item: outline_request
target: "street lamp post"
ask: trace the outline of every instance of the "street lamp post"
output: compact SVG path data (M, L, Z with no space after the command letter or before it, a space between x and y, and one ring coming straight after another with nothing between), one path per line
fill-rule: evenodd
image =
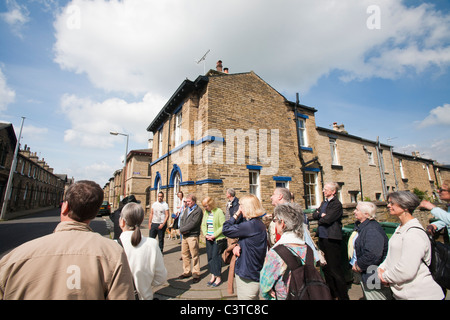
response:
M117 136L118 135L126 136L127 140L126 141L126 147L124 161L123 181L123 197L125 197L126 193L125 185L126 179L125 175L126 175L127 156L128 150L129 134L127 134L116 132L111 131L110 134L113 135Z
M19 135L16 144L12 162L9 175L3 204L1 210L0 216L0 220L5 219L6 215L7 208L8 202L11 192L13 177L16 168L18 153L20 147L20 143L22 132L25 117L22 117L22 122Z

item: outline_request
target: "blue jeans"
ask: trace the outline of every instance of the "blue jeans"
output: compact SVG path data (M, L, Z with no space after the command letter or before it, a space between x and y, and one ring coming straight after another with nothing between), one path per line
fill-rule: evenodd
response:
M210 271L214 276L219 277L221 276L222 260L221 256L219 253L219 248L217 243L214 239L214 241L206 240L206 249L209 268Z
M158 227L161 225L158 223L152 223L151 226L149 233L149 237L156 239L156 236L158 236L159 242L159 246L162 254L163 250L164 242L166 227L167 229L167 224L164 225L162 229L158 229Z

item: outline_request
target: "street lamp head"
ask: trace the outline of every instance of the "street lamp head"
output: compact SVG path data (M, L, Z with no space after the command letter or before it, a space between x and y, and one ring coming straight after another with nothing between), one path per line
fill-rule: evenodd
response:
M126 136L128 139L129 135L129 134L122 133L118 132L110 131L110 134L113 135L117 136L118 135Z

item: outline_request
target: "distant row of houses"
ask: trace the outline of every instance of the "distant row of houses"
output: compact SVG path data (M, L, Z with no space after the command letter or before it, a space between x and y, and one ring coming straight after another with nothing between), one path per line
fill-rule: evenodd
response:
M44 159L40 159L35 152L31 152L29 147L26 144L23 149L19 148L17 159L16 167L13 172L13 176L10 196L7 200L7 205L4 219L20 213L24 213L41 208L52 207L57 207L63 199L65 188L73 182L73 178L68 178L66 174L55 174L53 169L46 163ZM12 123L0 123L0 207L3 206L8 180L11 170L17 139Z
M152 148L151 141L149 141L149 149L133 150L128 153L126 163L125 174L123 169L116 170L113 175L105 185L103 189L104 191L104 199L110 203L113 209L118 209L120 200L129 195L134 195L138 201L140 201L143 207L148 207L150 200L150 164L152 157Z
M128 154L126 171L118 170L105 186L105 195L116 208L121 197L134 194L147 209L156 198L159 191L164 191L170 209L174 210L177 192L194 193L200 201L207 196L213 197L221 208L225 210L225 193L228 188L235 188L238 197L249 192L259 197L267 211L272 211L270 197L274 189L279 186L288 187L294 194L296 200L306 208L316 208L323 199L322 189L325 182L334 181L340 185L339 198L344 205L351 206L359 200L385 201L387 193L398 190L419 190L432 199L438 200L436 192L444 179L450 178L450 168L433 160L423 158L417 153L410 155L395 152L392 146L350 134L340 124L334 123L333 129L318 127L315 120L317 109L287 99L252 71L234 74L224 73L219 70L212 70L193 81L185 79L146 129L154 136L150 149L132 151Z

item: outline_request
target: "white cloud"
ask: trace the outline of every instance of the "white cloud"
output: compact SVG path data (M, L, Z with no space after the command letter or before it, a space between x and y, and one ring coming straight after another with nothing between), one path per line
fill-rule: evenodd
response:
M444 164L450 164L450 139L443 139L433 139L427 142L422 142L415 144L410 144L405 146L397 147L393 150L396 152L403 153L411 156L413 152L419 152L422 158L437 160Z
M203 72L203 64L197 65L193 61L200 58L207 49L212 49L206 60L207 69L214 68L216 60L222 59L231 72L244 72L253 70L274 86L289 91L306 91L322 77L334 70L340 70L345 81L375 77L394 79L411 71L419 73L431 67L446 68L450 65L450 17L438 12L431 5L425 4L415 8L406 8L400 0L370 0L324 1L296 0L278 2L270 0L227 1L195 0L186 1L176 0L155 1L147 0L99 1L73 0L57 17L54 24L56 39L54 47L55 60L62 68L87 75L94 85L105 90L141 94L149 91L164 95L170 94L185 77L194 78ZM370 15L366 10L372 4L380 7L380 29L369 30L366 23Z
M15 101L15 91L9 88L6 81L6 78L1 69L0 70L0 112L5 110L7 109L7 105Z
M22 27L29 21L29 12L24 5L20 5L14 0L6 0L6 4L8 11L0 13L0 18L6 22L10 26L12 30L17 36L22 37L21 32Z
M442 163L450 165L450 139L441 139L443 140L439 140L433 141L432 145L427 148L426 146L426 149L429 153L432 159L441 159Z
M118 138L109 134L110 131L115 131L130 135L129 139L144 144L147 142L148 136L146 129L149 124L149 119L153 119L165 102L164 99L148 92L141 101L129 103L122 99L114 98L108 99L102 102L96 102L89 98L80 98L74 95L64 95L61 100L61 106L60 110L67 118L71 123L71 129L66 130L64 136L64 141L76 145L95 148L111 148L118 140Z
M64 173L68 175L68 177L75 177L76 181L83 180L89 180L96 181L102 188L106 182L107 182L114 172L118 169L105 162L100 161L89 165L72 164L68 167L62 169Z
M411 153L417 151L418 147L417 144L408 144L408 145L397 147L399 148L395 148L395 151L398 152L406 154L413 154Z
M418 127L421 128L425 128L427 127L441 125L446 126L450 126L450 104L444 104L443 106L439 106L431 110L428 116L423 120L419 122Z
M382 1L381 10L381 28L378 35L368 38L374 44L368 48L358 61L353 68L348 68L348 75L349 79L357 78L362 79L373 77L396 79L410 72L420 73L430 67L447 68L450 64L450 16L437 12L431 4L423 4L414 8L406 8L398 1ZM372 33L377 33L375 29Z
M22 135L24 138L24 140L31 138L35 141L39 139L43 139L45 138L47 133L48 133L48 128L42 128L31 125L25 125L23 128Z

